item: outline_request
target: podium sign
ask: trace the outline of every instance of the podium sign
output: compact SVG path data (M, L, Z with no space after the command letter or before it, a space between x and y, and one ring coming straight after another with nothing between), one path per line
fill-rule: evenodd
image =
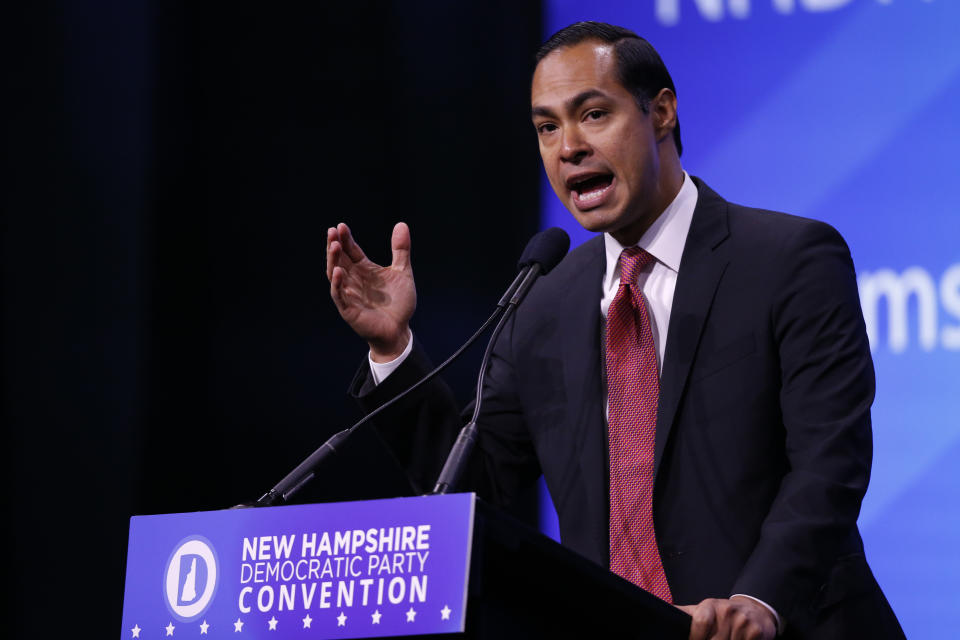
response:
M289 639L359 638L459 632L464 630L475 503L474 493L412 498L131 517L121 638L210 637Z

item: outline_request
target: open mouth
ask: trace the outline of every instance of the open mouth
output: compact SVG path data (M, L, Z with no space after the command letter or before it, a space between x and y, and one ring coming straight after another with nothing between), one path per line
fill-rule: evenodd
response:
M599 202L609 190L613 182L613 174L601 174L591 176L573 183L572 190L577 204L587 206L595 204Z

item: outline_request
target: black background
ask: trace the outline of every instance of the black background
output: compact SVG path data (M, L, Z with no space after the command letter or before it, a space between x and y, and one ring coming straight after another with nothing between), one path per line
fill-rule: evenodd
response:
M7 574L16 595L2 635L112 636L121 611L128 520L131 515L216 509L259 496L330 435L360 417L344 390L367 349L342 322L329 298L324 271L325 228L347 221L374 260L388 263L390 230L398 219L410 223L419 300L414 329L438 362L478 328L514 275L516 258L538 225L539 158L529 117L528 86L541 27L539 3L396 2L222 5L160 1L32 4L6 20L2 296L2 410L14 554ZM409 491L378 441L363 433L300 497L305 500L381 497ZM446 377L466 401L480 355L479 346Z

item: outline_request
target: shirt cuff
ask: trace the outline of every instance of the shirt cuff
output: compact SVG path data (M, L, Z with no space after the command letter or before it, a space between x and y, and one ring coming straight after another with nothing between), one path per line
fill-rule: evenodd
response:
M745 594L741 594L734 594L730 597L738 596L748 598L758 603L767 609L774 617L776 622L777 634L778 636L782 634L784 630L784 624L781 618L775 609L765 602L755 597Z
M407 344L403 352L398 357L391 361L384 363L377 363L372 360L372 353L368 353L368 359L372 378L375 385L378 385L397 369L411 353L413 342L413 337L411 333Z

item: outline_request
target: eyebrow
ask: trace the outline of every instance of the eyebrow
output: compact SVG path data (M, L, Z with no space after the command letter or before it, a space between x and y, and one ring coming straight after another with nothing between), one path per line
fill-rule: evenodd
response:
M567 111L575 110L581 106L590 99L598 97L606 97L606 94L597 89L588 89L578 94L567 101L564 106ZM531 117L535 118L539 116L544 117L551 117L555 114L550 108L538 106L531 109Z

